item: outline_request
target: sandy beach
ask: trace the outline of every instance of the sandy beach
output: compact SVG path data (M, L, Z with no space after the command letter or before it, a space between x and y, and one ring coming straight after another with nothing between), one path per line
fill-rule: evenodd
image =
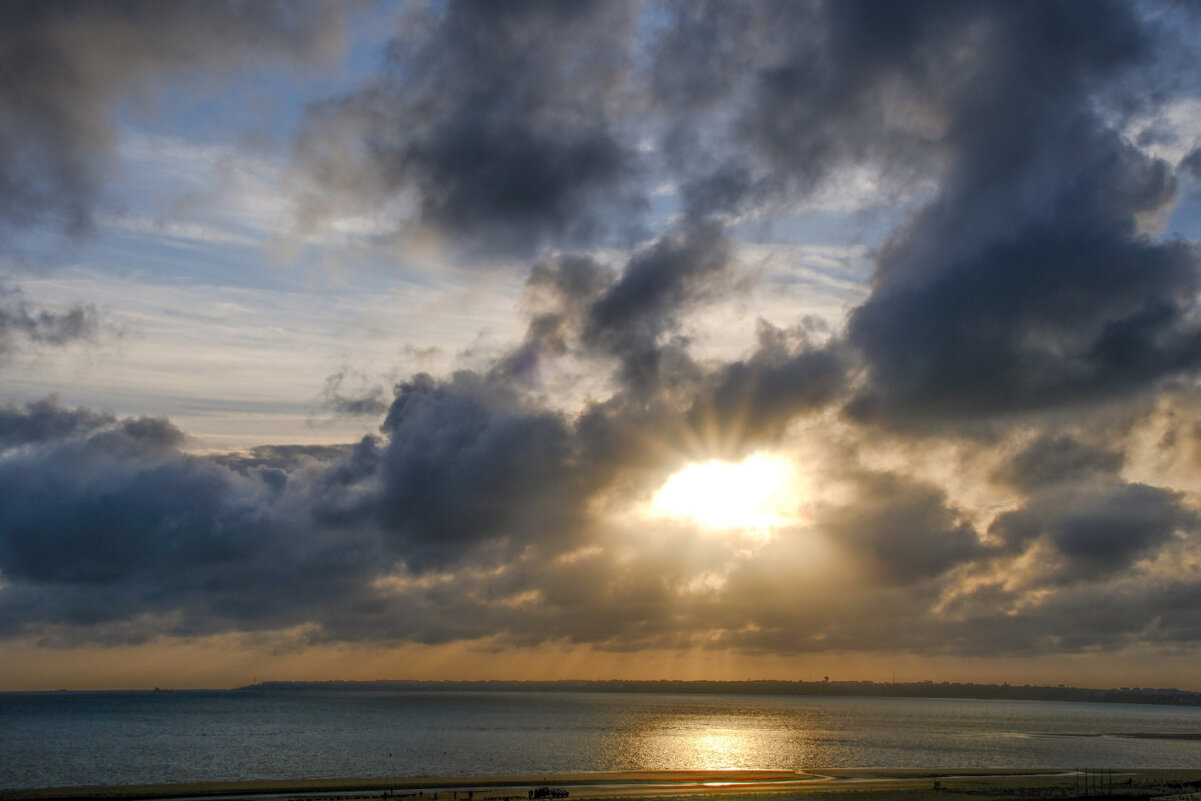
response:
M723 801L772 797L772 801L804 796L805 801L824 801L854 793L854 801L987 801L1004 799L1081 798L1121 797L1131 799L1166 798L1201 793L1201 769L1116 769L1084 772L1071 769L1007 770L871 769L814 769L802 772L729 770L711 771L650 771L473 777L323 779L0 790L0 801L49 801L53 799L131 801L149 799L303 799L307 801L382 798L411 799L415 801L522 801L539 788L551 788L569 799L718 798Z

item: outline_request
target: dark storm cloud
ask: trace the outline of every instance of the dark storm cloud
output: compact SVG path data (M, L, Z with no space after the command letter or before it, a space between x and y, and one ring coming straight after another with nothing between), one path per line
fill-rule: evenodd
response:
M521 252L546 240L574 243L594 240L640 208L637 194L628 194L625 185L636 163L635 146L612 113L626 75L635 7L621 2L558 3L542 0L502 3L456 0L418 20L412 20L388 48L385 70L361 92L315 106L297 145L298 165L317 187L306 206L319 218L331 200L369 209L391 199L415 197L415 219L394 219L397 230L416 221L460 243Z
M1107 486L1076 490L1060 488L1056 493L1037 496L1023 508L1000 515L990 527L990 533L1000 538L1008 548L1023 552L1038 540L1051 545L1062 560L1056 571L1058 578L1069 580L1102 576L1129 568L1136 560L1153 553L1178 532L1195 530L1198 523L1196 514L1183 505L1180 493L1141 484L1112 482Z
M726 243L720 229L711 225L697 225L664 236L651 247L635 254L619 278L589 309L585 341L615 353L642 350L653 345L673 325L678 324L677 315L714 274L723 270L729 257Z
M232 545L213 535L219 496L225 488L218 472L202 470L196 463L162 457L159 438L121 425L68 447L50 449L40 460L18 459L6 464L1 479L7 497L20 500L6 504L2 526L5 533L2 554L5 575L19 581L109 584L146 571L195 560L221 559ZM178 547L186 552L177 556L163 551Z
M972 525L949 503L945 493L937 487L886 473L866 473L856 477L855 501L851 504L822 511L818 524L839 546L847 548L859 559L865 559L873 573L888 582L913 582L935 577L959 564L979 559L985 552Z
M1123 467L1124 455L1120 452L1086 444L1067 434L1053 435L1043 434L1030 443L998 471L998 478L1018 488L1032 493L1064 482L1074 482L1116 474Z
M115 639L287 626L311 620L322 604L335 604L379 568L378 549L369 531L333 536L311 522L306 471L297 468L298 454L260 454L233 468L236 458L212 459L181 453L182 434L165 419L116 417L108 413L65 409L49 399L21 409L5 408L2 417L4 451L0 451L0 493L6 500L0 512L0 606L6 634L39 633L46 626L66 626L74 639ZM285 472L268 462L291 462Z
M336 18L341 12L330 4L276 0L261 3L128 0L100 3L70 0L18 0L0 5L0 181L0 222L18 226L47 223L77 232L87 228L116 161L112 114L120 102L146 99L166 76L216 72L228 75L236 68L261 64L274 57L306 58L328 52L340 36Z
M1201 333L1190 311L1198 290L1198 249L1191 242L1155 239L1140 231L1139 216L1164 208L1175 192L1170 169L1124 140L1104 110L1106 81L1152 61L1155 41L1128 4L1101 4L1085 9L1068 3L969 5L980 24L964 72L974 79L943 88L947 171L937 197L889 239L879 255L872 296L850 316L849 337L870 367L869 382L850 409L859 417L900 422L943 421L1036 410L1125 396L1196 368Z
M5 449L25 445L54 441L115 424L117 419L111 412L99 411L83 408L72 410L61 406L54 397L28 403L24 407L8 404L0 407L0 448Z
M993 585L974 589L972 602L979 604L968 617L946 621L923 632L925 641L918 650L938 653L940 644L928 635L935 634L941 638L942 650L954 653L972 653L984 656L1021 655L1091 651L1113 652L1122 649L1141 649L1195 643L1201 630L1196 603L1201 594L1201 581L1174 579L1150 580L1144 575L1136 574L1127 579L1116 577L1106 581L1084 582L1064 587L1031 601Z
M586 346L617 358L620 362L619 379L624 389L636 397L654 396L668 388L674 371L689 367L690 361L680 348L665 339L678 331L682 315L717 291L729 262L728 244L720 227L712 224L689 222L682 230L669 232L648 247L635 253L620 276L588 309L582 339Z
M657 104L667 117L662 147L668 170L678 179L685 208L698 213L736 213L788 206L804 199L850 163L882 165L882 191L937 164L938 146L929 118L933 99L929 96L956 66L950 47L972 23L974 5L942 2L874 3L710 3L665 3L669 20L658 30L648 82Z
M649 83L659 107L671 116L661 150L687 209L746 215L801 202L849 166L869 166L881 177L881 204L933 186L933 197L889 236L877 256L871 297L851 314L847 340L869 371L849 411L857 418L899 425L943 425L1130 396L1197 369L1201 332L1191 312L1201 258L1194 243L1154 238L1140 229L1142 219L1167 207L1176 197L1172 169L1123 138L1123 121L1193 91L1183 78L1193 46L1174 32L1176 24L1127 4L934 2L898 3L674 4L658 31Z
M518 401L474 374L460 373L444 384L422 374L397 386L396 397L381 428L389 436L379 455L379 494L369 499L371 514L407 562L417 568L454 563L480 544L501 547L509 557L530 545L546 543L553 549L570 548L584 497L573 462L575 446L569 426L559 414L522 408Z
M748 358L723 365L697 395L688 415L697 428L722 431L719 439L734 448L731 456L736 456L741 448L771 441L779 437L796 418L807 412L821 409L842 396L848 387L851 361L848 354L836 344L814 345L805 324L794 331L784 331L761 321L757 348Z
M588 308L617 278L617 272L585 254L562 253L537 261L531 269L525 288L530 317L523 343L492 366L491 372L496 379L528 380L535 376L543 359L565 355L575 346Z
M557 254L535 263L527 282L527 293L534 308L525 343L500 366L520 371L535 354L556 355L572 352L613 361L619 391L614 400L643 403L654 402L675 383L697 378L699 370L688 355L682 324L688 315L732 288L730 244L721 225L712 221L685 219L642 247L634 250L619 272L584 254Z

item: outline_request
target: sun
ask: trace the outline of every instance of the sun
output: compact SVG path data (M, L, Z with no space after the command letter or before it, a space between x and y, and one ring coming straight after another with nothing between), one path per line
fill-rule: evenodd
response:
M789 462L781 457L758 452L739 462L712 460L691 464L669 477L651 499L651 510L654 515L692 523L713 530L742 529L753 532L765 532L788 521L790 508L796 506L794 487L795 472Z

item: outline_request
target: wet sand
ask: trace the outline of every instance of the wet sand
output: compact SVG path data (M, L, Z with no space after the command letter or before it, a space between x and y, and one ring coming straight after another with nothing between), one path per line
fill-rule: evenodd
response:
M535 788L548 787L567 792L571 800L663 798L720 801L786 801L793 796L808 801L999 801L1007 799L1102 798L1148 799L1201 791L1201 770L1161 769L1114 769L1107 773L1092 772L1088 780L1073 770L813 769L805 772L728 770L716 771L651 771L475 777L325 779L0 790L0 801L50 801L54 799L112 801L135 801L141 799L214 799L335 800L396 798L406 801L525 801Z

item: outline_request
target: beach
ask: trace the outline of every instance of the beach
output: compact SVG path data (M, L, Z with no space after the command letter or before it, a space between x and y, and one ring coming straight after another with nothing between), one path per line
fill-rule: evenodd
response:
M633 799L646 798L701 799L779 801L803 796L806 801L846 801L849 793L855 801L931 801L1121 797L1131 799L1167 798L1201 793L1201 769L1107 769L1103 770L1049 769L1016 770L862 769L839 768L800 771L744 770L694 771L635 771L479 777L403 777L221 782L0 790L0 801L49 801L57 799L113 801L142 801L153 799L300 799L307 801L391 798L418 801L523 801L544 788L544 797L579 799Z

